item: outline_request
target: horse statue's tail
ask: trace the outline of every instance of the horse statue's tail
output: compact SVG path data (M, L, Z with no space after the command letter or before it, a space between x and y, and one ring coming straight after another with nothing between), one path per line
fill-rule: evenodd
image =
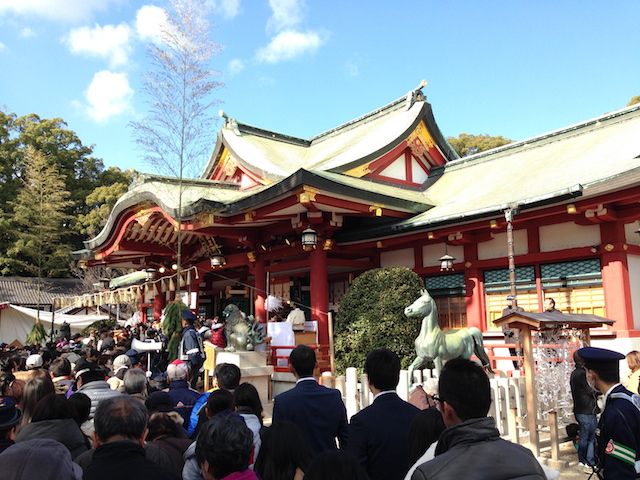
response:
M490 361L486 352L483 345L483 340L482 333L479 329L471 327L469 330L474 341L474 353L481 362L486 371L490 373L494 373L491 367Z

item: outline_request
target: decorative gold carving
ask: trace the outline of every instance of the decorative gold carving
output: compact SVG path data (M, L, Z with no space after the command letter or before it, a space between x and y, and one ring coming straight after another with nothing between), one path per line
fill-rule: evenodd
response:
M384 246L382 241L377 241L376 243L376 247L379 249L383 248Z
M608 251L606 252L612 252L610 251L614 250L614 246L612 244L608 244L604 246L604 250Z
M229 154L226 156L222 169L225 175L229 177L233 176L235 172L237 167L237 163L235 159Z
M256 212L249 209L246 209L242 212L244 212L244 220L247 221L253 221L255 216Z
M625 244L624 243L623 248L625 251L628 250L628 246L629 245Z
M247 253L247 257L249 262L254 263L256 262L256 256L255 252L251 251Z
M375 203L369 207L369 211L374 214L374 216L378 217L382 216L382 210L384 206L385 205Z
M140 210L136 216L135 220L139 225L143 227L147 224L154 212L150 211L147 209L142 209L144 210Z
M470 268L472 265L472 263L470 262L466 262L465 264L465 268Z
M215 223L215 216L213 212L209 211L204 211L196 215L195 222L199 228L203 228L213 226Z
M325 239L323 245L323 250L332 250L334 243L335 243L333 239Z
M302 204L308 204L316 200L316 196L320 191L314 188L305 185L296 191L294 192L298 198L298 202Z
M370 167L370 162L356 167L350 170L344 172L345 175L351 176L356 178L360 178L368 174L372 171L369 167Z

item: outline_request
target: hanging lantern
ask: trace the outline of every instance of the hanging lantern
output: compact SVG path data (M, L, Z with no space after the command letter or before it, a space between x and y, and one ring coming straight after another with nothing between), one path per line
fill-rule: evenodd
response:
M310 250L316 248L317 242L318 237L317 232L309 227L302 232L301 241L304 250Z
M152 268L149 268L145 270L145 275L146 275L145 279L148 281L150 280L154 280L156 277L156 269Z
M211 266L214 268L226 265L226 258L222 253L218 252L211 256Z
M440 270L443 271L450 271L454 270L453 263L455 259L455 258L450 255L449 255L447 251L445 251L445 255L444 255L439 259L440 263Z

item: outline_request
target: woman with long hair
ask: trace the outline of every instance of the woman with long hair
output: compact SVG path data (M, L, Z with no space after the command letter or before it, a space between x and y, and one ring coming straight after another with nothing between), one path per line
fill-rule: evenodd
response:
M257 458L262 444L260 433L263 427L263 409L257 389L251 383L242 383L235 389L234 394L236 406L236 412L244 418L246 424L251 430L253 434L253 443L254 447L253 458L253 462Z
M300 480L304 477L312 458L308 443L297 425L287 421L280 421L275 423L264 432L261 449L254 466L254 471L260 480Z
M634 350L634 351L629 352L626 356L627 363L629 367L630 371L628 375L628 380L627 389L632 392L637 394L639 393L640 373L640 352Z
M31 378L25 384L22 394L22 399L20 406L23 413L21 422L17 430L18 432L26 425L31 422L36 405L42 398L49 394L55 393L55 388L51 378L46 370L37 369L33 371Z

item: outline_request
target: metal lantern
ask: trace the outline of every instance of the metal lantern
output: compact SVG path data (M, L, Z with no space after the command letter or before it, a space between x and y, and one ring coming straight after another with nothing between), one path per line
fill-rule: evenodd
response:
M308 250L316 248L318 236L317 232L309 227L302 232L301 241L304 250Z
M156 277L156 269L152 268L149 268L145 270L146 280L154 280Z
M440 263L440 270L443 271L451 271L454 269L453 266L453 261L456 259L450 255L446 252L445 251L445 255L444 255L439 259Z
M222 266L226 265L226 257L221 253L220 252L213 254L211 257L211 265L213 268Z

